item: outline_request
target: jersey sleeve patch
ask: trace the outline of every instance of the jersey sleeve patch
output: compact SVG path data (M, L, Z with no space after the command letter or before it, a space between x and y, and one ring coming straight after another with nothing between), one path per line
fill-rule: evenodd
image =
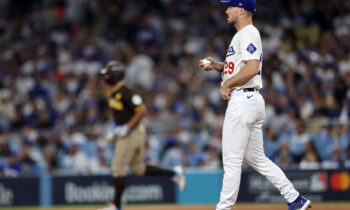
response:
M251 54L252 54L258 49L251 43L250 43L247 48L246 50Z
M137 106L141 105L142 104L142 100L141 96L136 94L137 95L133 95L131 100L134 105Z
M227 53L226 57L228 57L234 55L235 53L233 46L230 46L227 51Z

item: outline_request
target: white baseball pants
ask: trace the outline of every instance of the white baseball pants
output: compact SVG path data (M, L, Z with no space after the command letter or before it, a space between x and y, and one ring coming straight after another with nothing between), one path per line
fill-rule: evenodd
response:
M280 192L288 202L292 202L297 198L299 194L280 168L267 158L264 152L263 143L262 127L265 115L265 103L263 98L259 92L244 92L241 90L231 92L231 98L228 103L225 116L223 128L223 136L222 143L223 157L224 173L222 189L219 202L215 210L230 210L231 206L235 204L238 194L241 176L241 171L243 159L245 157L249 165L269 180Z

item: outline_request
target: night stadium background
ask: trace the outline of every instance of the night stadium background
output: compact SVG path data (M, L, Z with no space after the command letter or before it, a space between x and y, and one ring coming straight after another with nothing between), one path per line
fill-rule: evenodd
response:
M168 168L181 164L187 168L188 190L182 193L170 181L160 178L144 178L130 177L124 200L127 209L212 209L219 198L222 178L221 145L221 132L226 104L220 97L220 75L199 70L198 60L209 55L223 61L229 43L235 30L226 23L225 6L218 1L182 0L31 0L0 0L0 209L22 209L13 206L32 206L34 210L40 207L62 206L58 209L96 209L112 200L113 190L109 167L113 154L113 146L106 143L105 138L112 121L97 72L111 59L119 60L127 65L126 81L144 97L149 112L145 122L148 132L148 138L146 159L148 163ZM266 119L264 125L264 145L267 156L282 168L300 192L315 202L314 209L349 209L350 187L350 134L349 130L350 106L350 1L346 0L257 0L257 10L253 22L261 32L264 56L264 61L262 70L264 87L261 92L266 102ZM283 199L270 183L245 164L238 201L240 209L287 209Z

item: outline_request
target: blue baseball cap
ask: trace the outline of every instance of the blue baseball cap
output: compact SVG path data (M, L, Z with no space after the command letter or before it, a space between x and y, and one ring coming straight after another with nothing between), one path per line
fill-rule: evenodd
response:
M234 7L239 7L245 9L245 10L250 12L253 13L256 11L256 4L255 0L220 0L220 2Z

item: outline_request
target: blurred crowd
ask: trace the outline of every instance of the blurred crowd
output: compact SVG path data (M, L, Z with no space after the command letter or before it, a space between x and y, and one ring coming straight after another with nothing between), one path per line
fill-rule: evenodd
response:
M179 164L195 169L212 170L221 168L221 129L227 102L220 99L220 75L215 72L204 72L198 66L198 60L208 55L224 61L227 48L235 32L233 27L227 24L225 12L226 7L216 0L205 1L197 0L127 0L0 0L0 176L14 176L36 174L47 172L55 174L109 174L109 164L113 155L113 146L106 143L105 138L113 122L105 100L105 91L97 73L110 59L120 60L127 65L126 82L142 95L148 107L148 115L145 121L148 131L147 153L146 158L149 163L169 168ZM350 168L350 132L348 128L350 116L350 1L334 0L258 0L254 23L261 32L264 56L262 72L264 87L261 91L266 101L266 117L264 127L264 144L267 156L284 169L327 169Z

